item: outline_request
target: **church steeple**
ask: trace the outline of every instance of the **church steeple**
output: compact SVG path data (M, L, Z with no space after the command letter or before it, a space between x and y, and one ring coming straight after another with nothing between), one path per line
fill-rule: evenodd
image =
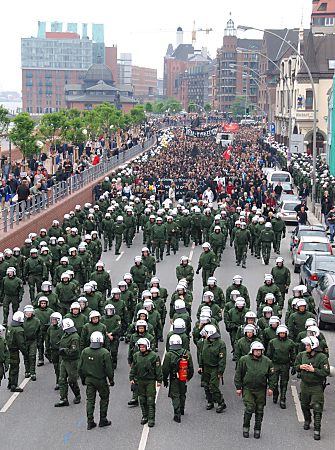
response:
M229 13L230 17L226 25L226 27L224 30L224 36L235 36L237 35L237 31L235 27L234 22L231 17L231 13Z

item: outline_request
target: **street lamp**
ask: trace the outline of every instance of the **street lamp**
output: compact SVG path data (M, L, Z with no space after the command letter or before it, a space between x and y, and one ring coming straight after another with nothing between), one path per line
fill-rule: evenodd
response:
M303 56L291 43L291 42L285 39L276 33L272 31L243 25L239 25L236 29L243 31L253 30L262 32L273 36L280 40L290 47L290 48L301 60L307 72L312 87L313 97L313 150L312 157L313 155L312 186L312 210L315 214L316 188L316 169L317 149L316 145L317 123L316 95L315 84L310 70Z

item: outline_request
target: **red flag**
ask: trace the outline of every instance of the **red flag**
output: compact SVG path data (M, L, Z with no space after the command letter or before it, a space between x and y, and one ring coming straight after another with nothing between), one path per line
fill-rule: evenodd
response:
M223 153L223 157L224 157L226 161L230 161L229 160L231 156L231 149L229 148Z

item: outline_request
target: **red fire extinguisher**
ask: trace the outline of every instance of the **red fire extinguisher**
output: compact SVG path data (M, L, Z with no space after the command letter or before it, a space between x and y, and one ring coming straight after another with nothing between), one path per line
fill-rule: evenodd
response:
M180 381L184 381L186 382L188 378L188 359L184 358L181 358L179 362L179 365L178 378Z

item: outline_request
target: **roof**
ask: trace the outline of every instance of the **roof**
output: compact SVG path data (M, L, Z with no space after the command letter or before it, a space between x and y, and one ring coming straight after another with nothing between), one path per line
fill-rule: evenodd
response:
M290 46L284 42L280 39L273 35L265 32L264 34L263 41L265 43L268 57L275 62L280 60L287 52L291 53ZM285 40L290 42L293 46L297 48L298 44L299 36L299 29L268 29L264 30L278 35Z
M261 39L238 39L237 42L237 47L240 48L251 50L260 50L263 42Z
M171 57L176 59L186 61L189 59L189 55L194 54L194 47L190 44L180 44L173 52L171 55Z
M320 78L332 78L334 74L334 70L329 68L329 60L335 60L335 34L315 35L310 31L304 41L304 58L312 74L316 75ZM302 65L298 75L306 75L306 69Z
M114 87L107 84L102 80L99 80L97 84L93 86L86 88L86 91L116 91L118 90Z
M94 83L98 83L100 79L101 80L102 80L109 84L113 84L114 81L111 69L108 66L104 64L94 64L89 67L89 68L86 73L84 80L87 83L93 82Z

